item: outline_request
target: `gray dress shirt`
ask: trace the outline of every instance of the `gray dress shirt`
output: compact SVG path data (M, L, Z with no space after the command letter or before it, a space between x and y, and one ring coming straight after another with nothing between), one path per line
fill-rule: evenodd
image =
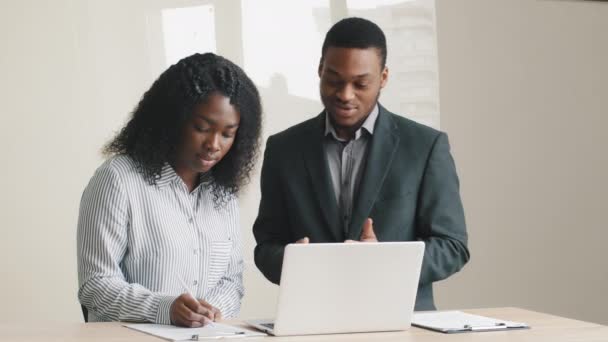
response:
M339 138L326 112L325 118L325 138L324 145L332 182L334 192L342 220L343 228L346 234L350 223L354 202L358 193L359 186L366 162L368 146L374 131L374 126L379 113L377 104L362 125L355 133L354 139L346 140Z

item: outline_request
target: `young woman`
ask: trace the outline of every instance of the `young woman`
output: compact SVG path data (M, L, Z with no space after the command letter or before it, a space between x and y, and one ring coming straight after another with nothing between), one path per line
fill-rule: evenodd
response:
M261 128L261 106L258 92L253 83L240 68L223 57L207 53L186 57L161 74L139 102L129 122L103 150L109 159L98 168L85 190L81 200L77 236L79 286L78 297L82 305L87 308L89 321L125 321L150 322L198 327L223 317L232 317L238 314L243 293L242 277L243 267L236 196L248 180L257 155Z

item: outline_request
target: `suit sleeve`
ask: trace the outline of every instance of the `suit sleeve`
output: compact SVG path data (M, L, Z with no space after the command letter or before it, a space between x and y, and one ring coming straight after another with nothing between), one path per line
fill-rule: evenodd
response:
M470 257L467 245L467 236L463 206L459 192L459 182L454 162L450 152L450 147L446 133L440 133L435 140L427 161L418 198L418 205L416 215L416 226L418 238L425 242L425 252L419 284L424 285L444 279L457 272L466 264Z
M261 174L261 197L258 215L253 227L253 231L257 244L254 251L254 257L256 265L268 280L279 285L285 245L291 242L289 238L288 227L287 209L281 185L281 176L277 169L277 163L281 159L275 150L273 137L270 137L267 141L263 164Z

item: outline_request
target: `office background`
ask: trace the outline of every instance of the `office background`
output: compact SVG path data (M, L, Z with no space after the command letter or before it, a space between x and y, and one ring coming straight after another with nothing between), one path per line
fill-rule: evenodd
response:
M0 183L0 271L0 321L82 321L77 293L75 234L80 194L102 158L100 148L122 125L140 97L162 70L188 52L214 50L243 66L260 88L265 108L264 137L319 113L317 67L323 35L333 22L351 14L375 19L388 35L390 80L381 100L390 109L448 132L458 168L470 237L471 261L462 272L436 285L436 302L441 309L516 306L608 325L608 273L607 230L608 120L608 3L592 1L514 0L359 1L201 0L1 0L0 5L0 145L3 149ZM277 289L263 278L252 262L253 239L251 229L259 199L257 174L241 199L243 231L247 263L245 296L241 318L273 316Z

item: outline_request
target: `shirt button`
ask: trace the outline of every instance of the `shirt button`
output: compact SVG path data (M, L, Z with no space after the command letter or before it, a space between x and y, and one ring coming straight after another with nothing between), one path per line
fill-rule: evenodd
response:
M192 224L194 221L192 217L190 217L188 221L188 222Z
M198 285L198 281L196 280L194 280L193 285L196 286Z
M194 255L197 255L198 253L198 249L194 249Z

